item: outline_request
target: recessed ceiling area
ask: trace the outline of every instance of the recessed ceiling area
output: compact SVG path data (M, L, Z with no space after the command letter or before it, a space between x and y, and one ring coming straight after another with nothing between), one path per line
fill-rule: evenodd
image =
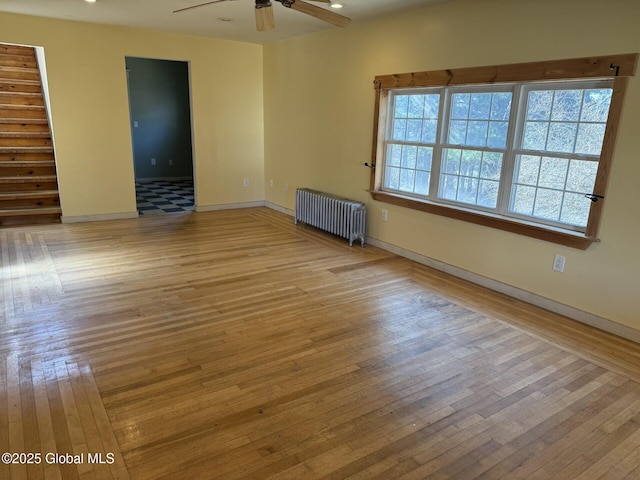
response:
M273 6L276 28L270 31L256 32L256 26L254 0L226 0L172 14L176 10L203 3L207 0L98 0L92 3L82 0L3 0L0 4L0 11L12 13L54 18L85 22L125 26L262 44L337 27L274 1ZM351 18L352 24L387 15L447 2L452 0L341 0L342 9L331 9L328 3L320 3L304 0L315 5Z

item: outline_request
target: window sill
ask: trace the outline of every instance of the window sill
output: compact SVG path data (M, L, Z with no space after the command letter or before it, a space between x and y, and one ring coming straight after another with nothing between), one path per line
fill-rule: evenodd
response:
M581 250L586 250L592 243L599 242L599 239L579 233L503 217L486 213L481 213L464 208L438 204L388 192L374 190L370 192L374 200L403 207L464 221L497 229L546 241Z

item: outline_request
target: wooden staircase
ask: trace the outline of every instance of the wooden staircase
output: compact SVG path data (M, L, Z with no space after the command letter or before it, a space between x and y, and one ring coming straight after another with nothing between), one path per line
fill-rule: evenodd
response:
M61 217L54 153L50 128L48 122L40 74L34 48L0 44L0 226L6 225L59 222Z

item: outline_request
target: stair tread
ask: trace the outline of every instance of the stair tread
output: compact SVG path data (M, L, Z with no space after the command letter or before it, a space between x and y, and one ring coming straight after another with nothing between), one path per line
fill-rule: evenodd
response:
M50 134L48 131L40 132L34 131L36 132L12 131L4 131L0 130L0 138L50 138Z
M0 109L15 110L44 110L44 105L30 105L12 104L0 103Z
M26 199L33 198L45 198L56 197L60 194L58 190L34 190L36 191L16 192L0 192L0 200Z
M52 158L48 160L19 160L15 161L13 160L8 161L4 161L0 160L0 168L7 167L44 167L55 166L55 162Z
M0 153L49 153L53 152L53 147L49 146L40 146L34 147L24 146L22 147L0 147Z
M7 55L15 54L13 52L22 52L19 54L26 55L34 55L34 47L22 45L7 44L3 44L0 48L0 55L4 54Z
M6 65L1 65L0 63L0 74L2 71L21 72L31 72L36 71L38 70L37 66L31 67L22 66Z
M61 214L62 212L61 207L34 207L28 208L22 207L10 208L6 208L0 209L0 217L12 216L27 215L42 215Z
M0 125L5 124L48 124L48 120L45 118L10 118L4 117L6 118L0 118Z
M41 81L37 80L33 79L34 80L28 79L17 79L2 77L4 78L0 78L0 84L10 84L31 85L35 85L40 86Z
M57 182L57 175L36 175L34 176L16 176L0 177L0 183L24 183L47 182Z
M41 98L42 96L42 92L16 92L12 90L0 90L0 97L16 97L33 98L31 97L37 98Z

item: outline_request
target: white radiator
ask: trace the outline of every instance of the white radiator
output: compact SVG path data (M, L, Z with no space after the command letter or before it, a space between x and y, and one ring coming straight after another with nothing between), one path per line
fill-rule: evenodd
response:
M354 240L360 240L362 247L365 242L365 231L366 209L365 204L326 193L304 188L296 190L295 224L302 222L308 225L321 229L349 240L349 246L353 245Z

